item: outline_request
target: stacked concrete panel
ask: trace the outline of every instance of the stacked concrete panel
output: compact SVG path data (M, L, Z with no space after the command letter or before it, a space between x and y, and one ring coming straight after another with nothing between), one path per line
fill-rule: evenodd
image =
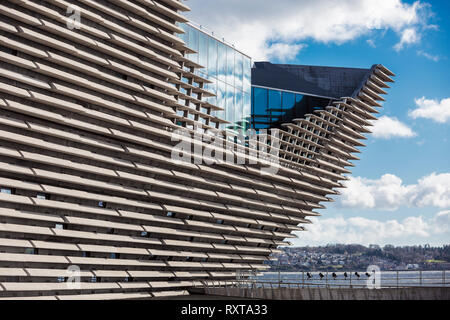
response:
M280 157L291 167L320 177L329 179L336 183L347 179L343 174L351 172L344 167L355 165L348 161L360 159L352 153L360 153L358 147L366 146L360 141L366 139L363 133L370 133L369 127L373 125L371 121L378 119L373 115L380 113L377 109L382 106L376 101L385 101L379 94L387 94L383 88L390 88L385 82L394 82L391 78L394 74L382 65L374 65L351 97L343 97L323 110L318 110L300 119L294 119L292 123L283 124L283 128L280 138Z
M381 66L374 67L370 77L355 97L344 98L326 110L286 125L287 129L281 134L280 165L276 175L262 175L260 168L267 164L264 160L244 165L221 163L210 165L172 160L172 150L177 143L173 138L176 130L182 129L192 133L200 128L222 134L218 128L223 120L210 115L217 107L203 101L210 93L202 88L207 80L194 73L199 66L185 58L190 51L175 34L183 31L176 23L187 21L180 13L189 9L181 2L174 0L82 1L66 0L11 0L0 3L0 188L0 299L140 299L184 295L194 285L236 278L236 270L265 270L264 262L293 236L291 232L305 230L301 225L309 223L308 216L320 215L315 212L340 183L359 142L383 90L392 73ZM245 150L233 144L228 152L234 157ZM297 149L307 151L307 156L298 155ZM81 21L72 20L78 11Z

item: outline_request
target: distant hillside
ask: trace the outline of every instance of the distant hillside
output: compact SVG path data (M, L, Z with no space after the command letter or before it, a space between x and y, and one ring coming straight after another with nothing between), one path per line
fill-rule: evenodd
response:
M436 270L450 269L450 245L446 245L442 247L420 246L411 246L397 247L390 245L382 247L376 245L372 245L368 247L356 244L347 245L337 244L331 244L323 247L291 247L281 248L284 253L273 256L278 260L269 262L271 266L272 270L293 271L336 270L364 270L371 264L377 265L383 270L405 270L409 269Z

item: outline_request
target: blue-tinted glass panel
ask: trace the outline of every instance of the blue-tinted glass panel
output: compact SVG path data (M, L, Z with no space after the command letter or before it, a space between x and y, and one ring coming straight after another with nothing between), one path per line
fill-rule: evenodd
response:
M217 78L218 60L218 52L217 41L209 36L208 45L208 74L213 77Z
M251 91L251 59L244 56L243 61L243 90L246 92L250 93Z
M232 49L234 48L228 47L227 48L227 78L226 80L227 84L232 85L234 85L234 68L235 54L235 50Z
M189 48L197 52L199 51L199 31L194 28L191 28L189 32ZM189 54L189 59L197 63L198 63L198 53L194 53L196 54Z
M224 109L224 111L211 111L211 114L230 122L232 127L236 124L247 129L246 122L247 120L250 124L252 103L251 94L251 59L236 51L234 48L224 44L210 35L185 24L180 24L186 32L178 36L185 41L186 45L198 53L188 56L189 59L205 67L204 69L199 69L194 71L203 77L207 78L213 83L204 85L204 88L217 96L215 97L205 97L206 101ZM267 100L262 116L267 117ZM190 103L186 102L189 107L191 107ZM187 82L186 77L182 80ZM269 122L265 119L264 123Z
M191 28L186 24L181 24L182 29L186 32L184 34L179 35L181 39L185 42L186 46L189 47L189 32Z
M307 104L306 99L307 101L307 96L302 95L300 94L296 94L296 101L295 114L295 118L303 117L304 115L304 114L308 113Z
M280 109L281 107L281 92L276 90L269 90L268 101L269 101L268 104L269 108L275 108Z
M234 91L234 87L231 86L227 84L226 89L226 120L233 124L235 120L234 113L235 102L234 99L235 92Z
M242 121L244 117L243 110L243 92L238 90L236 90L235 101L235 121L238 126L237 128L240 128L242 125Z
M220 118L225 119L225 111L224 111L226 108L226 85L224 82L220 81L218 82L217 101L217 106L224 109L217 112L217 116Z
M1 193L8 194L12 194L12 189L8 188L1 188L0 191Z
M295 95L294 93L286 92L282 92L282 115L281 122L290 122L294 117L295 119L295 107L296 103L295 99Z
M243 93L243 118L242 120L246 122L245 128L248 129L250 128L251 116L251 97L250 93Z
M268 104L268 90L261 88L256 88L255 86L253 94L253 120L255 129L259 129L268 128L270 124L270 118L267 112Z
M269 106L271 121L271 127L277 127L280 123L281 125L283 112L281 102L282 92L280 91L273 90L269 90Z
M293 93L287 92L283 92L282 95L282 104L283 110L287 109L291 109L295 107L295 102L296 104L295 98L295 94Z
M203 73L207 73L206 69L208 65L208 36L201 32L199 32L199 52L198 50L199 58L199 64L205 68L198 70Z
M227 50L225 45L221 43L218 43L218 79L221 81L226 82L227 62Z
M243 90L243 56L241 53L237 52L235 54L235 86L237 90Z
M208 76L208 79L213 82L209 84L207 84L206 89L216 95L216 96L211 97L207 97L206 100L210 103L214 105L217 105L217 80L211 76Z

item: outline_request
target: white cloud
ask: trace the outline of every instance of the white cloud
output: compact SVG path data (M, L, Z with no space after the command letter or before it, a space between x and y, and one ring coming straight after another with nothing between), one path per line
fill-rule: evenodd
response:
M423 207L430 206L442 208L450 208L450 173L438 174L434 173L419 180L416 184L405 185L399 177L391 174L385 174L379 179L373 180L360 177L351 177L349 181L344 182L347 188L341 190L342 195L337 198L338 206L346 208L371 209L394 211L403 206Z
M377 120L372 121L374 126L370 128L374 137L376 138L389 139L393 137L409 138L418 135L414 131L405 124L401 122L395 117L382 116Z
M446 210L448 211L443 211L438 213L434 218L433 221L435 230L433 230L437 233L448 233L450 230L450 210Z
M437 55L433 55L428 53L421 50L420 50L416 52L418 53L417 54L435 62L439 62L441 59L441 57Z
M244 0L216 0L212 1L196 0L191 0L187 3L193 11L187 15L195 22L202 24L233 43L239 48L250 55L256 60L265 60L275 54L271 48L271 43L292 45L309 39L324 43L343 43L365 35L372 35L375 30L393 30L401 38L398 45L399 49L405 45L418 41L420 37L419 31L426 29L426 5L420 1L409 4L400 0L343 0L339 1L329 0L282 0L276 1ZM281 50L282 57L286 50Z
M405 46L417 43L420 41L421 37L417 30L414 28L408 28L404 30L403 30L401 34L401 38L399 43L397 43L394 47L396 51L398 51L402 50Z
M427 98L423 97L415 100L417 108L409 112L409 114L413 119L422 118L431 119L439 123L450 123L450 98L446 98L441 100L425 99Z
M375 40L371 39L369 39L365 41L367 42L367 43L370 47L375 48L376 48Z
M437 213L434 217L426 219L422 216L412 217L407 217L401 221L395 220L381 221L359 217L346 218L341 217L333 218L311 218L313 224L306 226L307 232L297 232L299 239L293 241L297 245L325 245L329 243L343 243L347 244L356 243L367 245L374 243L382 244L391 243L404 243L409 241L417 244L418 241L428 241L431 237L445 235L450 233L450 211L444 211Z
M300 44L275 43L270 46L267 50L267 55L269 59L270 59L274 58L279 60L280 62L284 62L293 59L297 56L300 51L306 47L306 45Z

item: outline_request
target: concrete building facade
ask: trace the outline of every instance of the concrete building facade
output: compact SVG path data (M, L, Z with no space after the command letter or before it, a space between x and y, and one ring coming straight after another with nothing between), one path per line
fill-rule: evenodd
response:
M234 279L238 270L265 270L264 262L297 231L303 231L309 217L321 215L317 212L342 183L359 145L379 106L378 101L394 74L380 64L366 70L351 94L331 97L330 104L298 118L293 118L279 126L280 134L277 138L269 137L265 146L279 152L276 174L262 174L261 169L270 165L265 158L250 159L251 147L234 143L224 135L224 125L231 123L219 115L226 107L211 103L210 79L199 71L204 66L190 58L195 52L178 36L185 31L179 25L188 21L181 14L188 9L183 2L175 0L46 0L7 0L0 5L0 299L140 299L185 295L190 287L204 282ZM203 150L202 142L211 134L221 146L227 145L224 154L234 160L243 157L247 159L244 164L222 161L210 164L198 161L196 154L191 155L188 162L174 161L172 152L179 141L188 141ZM181 131L193 136L187 138Z

